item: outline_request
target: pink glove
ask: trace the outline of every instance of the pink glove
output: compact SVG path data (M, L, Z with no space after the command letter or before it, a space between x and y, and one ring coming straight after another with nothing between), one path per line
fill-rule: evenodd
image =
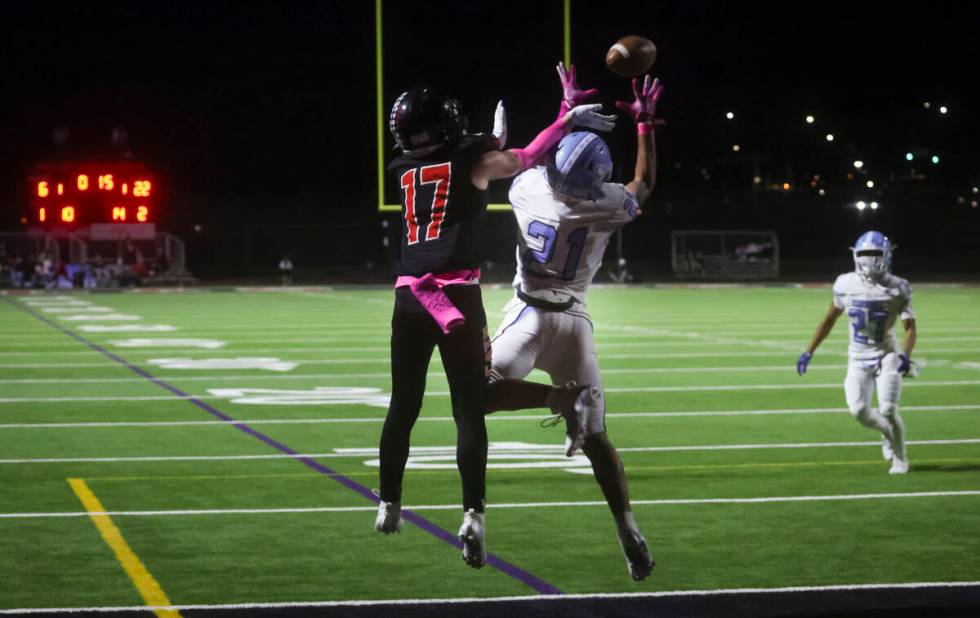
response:
M567 69L562 61L556 66L563 92L563 96L560 107L558 118L562 117L571 109L583 103L594 96L598 93L598 89L594 88L586 90L579 89L576 82L576 74L574 65L570 65Z
M648 74L644 79L642 91L639 87L638 79L634 78L631 83L635 99L631 104L620 100L615 103L617 108L628 113L636 124L663 124L655 118L656 106L663 90L658 79L654 79L651 84L651 79Z

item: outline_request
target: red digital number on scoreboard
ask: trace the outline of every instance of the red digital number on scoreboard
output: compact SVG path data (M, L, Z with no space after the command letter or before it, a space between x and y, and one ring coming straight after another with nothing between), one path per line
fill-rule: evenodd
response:
M141 163L132 162L105 164L71 163L41 164L31 178L31 211L30 222L46 226L64 226L97 223L153 223L156 210L156 189L154 179Z

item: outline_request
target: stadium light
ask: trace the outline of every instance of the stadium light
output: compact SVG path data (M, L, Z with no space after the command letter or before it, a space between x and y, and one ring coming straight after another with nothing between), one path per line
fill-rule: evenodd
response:
M853 163L854 168L859 170L863 168L864 164L863 161L859 160L855 160Z
M735 143L732 147L732 150L735 152L739 152L740 150L740 145L736 144Z
M805 118L806 123L808 124L812 124L816 121L815 120L814 116L808 114Z
M753 184L755 184L757 185L762 183L762 178L759 176L754 176L753 179Z
M926 100L923 104L923 107L926 109L930 109L931 107L931 102L927 101Z
M948 112L948 108L945 106L941 106L939 109L939 110L941 114L945 114Z
M940 160L939 156L937 155L933 155L931 159L932 163L935 164L939 164Z
M821 196L825 196L826 192L823 188L822 188L818 190L818 194Z
M834 141L834 135L830 133L827 133L825 137L826 141L830 142Z
M789 191L791 188L791 184L788 182L784 182L782 185L782 189L785 191Z
M976 194L980 193L980 187L975 187L972 187L972 191L975 195Z
M866 187L869 188L869 189L874 187L874 183L872 180L868 180L866 183Z
M912 152L907 152L905 155L905 159L908 161L912 161L914 158L914 156Z
M872 210L874 210L878 209L879 205L877 202L871 202L870 205L869 205Z
M857 209L863 211L867 206L867 204L863 201L859 201L855 204Z
M726 117L727 119L732 120L734 117L734 113L729 111L729 112L726 113Z

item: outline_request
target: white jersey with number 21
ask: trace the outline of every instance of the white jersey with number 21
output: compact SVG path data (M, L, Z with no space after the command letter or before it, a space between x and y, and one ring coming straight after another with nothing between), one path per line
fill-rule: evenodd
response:
M559 199L551 190L544 167L540 166L525 171L514 180L508 195L520 230L517 249L518 268L513 286L525 293L550 302L563 303L571 297L584 304L587 289L601 265L603 256L612 232L635 218L638 210L637 198L622 184L604 183L601 196L594 200L569 200L570 205Z
M874 361L889 353L897 353L901 350L893 330L896 320L914 319L915 315L912 307L910 287L906 279L887 273L881 280L876 282L861 277L855 271L839 275L833 287L833 304L845 312L850 322L849 355L853 361Z

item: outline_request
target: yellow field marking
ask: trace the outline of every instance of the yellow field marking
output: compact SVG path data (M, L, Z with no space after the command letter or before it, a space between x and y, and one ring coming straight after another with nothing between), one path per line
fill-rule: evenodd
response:
M107 515L104 507L83 479L69 478L68 482L88 513L90 518L98 529L103 539L115 553L116 557L146 603L150 607L169 607L173 605L156 580L149 572L122 536L121 532ZM180 613L174 609L153 609L154 614L161 618L180 618Z

